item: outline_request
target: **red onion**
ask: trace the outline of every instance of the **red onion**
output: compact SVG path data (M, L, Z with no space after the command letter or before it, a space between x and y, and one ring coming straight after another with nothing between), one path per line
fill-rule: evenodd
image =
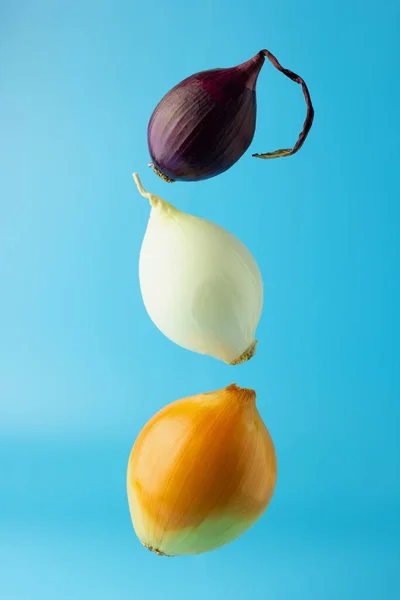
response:
M259 73L266 57L281 72L295 82L301 85L307 106L307 113L302 130L295 145L289 149L282 149L267 153L252 155L258 158L268 159L289 156L297 152L303 144L311 128L314 116L314 111L308 89L303 79L291 71L282 67L276 58L269 51L264 49L247 62L232 68L208 70L192 75L178 84L165 95L154 110L148 126L148 142L150 154L153 161L150 165L159 176L167 182L179 181L196 181L213 177L227 170L240 159L251 143L254 135L256 122L256 84Z

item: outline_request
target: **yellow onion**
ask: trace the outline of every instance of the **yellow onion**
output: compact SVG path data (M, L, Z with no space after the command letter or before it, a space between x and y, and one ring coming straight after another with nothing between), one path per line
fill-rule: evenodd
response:
M180 399L166 406L150 419L138 436L130 455L127 473L127 488L130 511L135 532L144 546L158 554L169 556L197 554L213 550L233 541L251 527L265 511L272 497L276 481L277 469L274 445L256 407L254 390L239 388L235 383L224 389Z

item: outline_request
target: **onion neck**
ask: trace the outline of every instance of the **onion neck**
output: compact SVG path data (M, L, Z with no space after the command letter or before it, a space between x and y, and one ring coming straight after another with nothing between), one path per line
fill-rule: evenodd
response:
M225 392L230 396L234 396L235 400L243 404L247 404L251 402L254 402L256 397L256 393L253 389L249 388L243 388L239 387L235 382L225 388Z
M155 195L150 193L145 190L137 173L133 173L133 178L137 186L138 190L141 195L149 200L151 206L154 208L158 205L159 205L161 199Z
M171 204L154 194L147 192L143 186L139 177L137 173L133 173L133 178L137 186L139 193L144 197L148 199L152 209L157 209L157 214L171 215L181 212Z
M255 91L256 87L257 80L261 69L265 61L265 56L261 50L254 57L247 61L239 65L235 68L237 71L241 71L246 73L246 78L245 87L249 89Z

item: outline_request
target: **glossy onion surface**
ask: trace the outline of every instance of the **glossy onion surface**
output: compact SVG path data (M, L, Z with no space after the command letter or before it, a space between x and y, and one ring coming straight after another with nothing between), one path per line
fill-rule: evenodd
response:
M140 193L149 199L152 209L140 253L139 266L139 279L143 302L152 321L165 336L175 343L186 349L213 357L232 365L240 364L250 359L255 353L256 346L255 333L260 319L263 303L263 286L260 271L250 251L231 233L212 222L180 211L159 197L145 191L137 174L133 174Z
M233 68L208 70L191 76L174 87L160 102L154 111L148 126L148 141L151 158L156 169L171 180L194 181L215 176L227 170L240 158L250 145L254 135L256 123L256 99L255 88L258 75L264 61L264 55L258 54L252 60Z
M277 467L273 443L255 405L255 391L232 385L224 389L179 400L163 408L148 422L140 433L133 447L128 464L127 487L130 511L134 528L141 542L149 549L159 554L170 556L201 553L215 549L236 539L254 524L265 511L272 497L276 481Z

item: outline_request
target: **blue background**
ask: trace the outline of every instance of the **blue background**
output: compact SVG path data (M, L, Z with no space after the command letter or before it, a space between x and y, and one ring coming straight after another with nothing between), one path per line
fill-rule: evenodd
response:
M195 5L182 0L144 2L95 0L2 0L0 10L0 129L1 135L0 310L0 596L6 600L233 599L310 600L397 599L400 593L399 446L400 389L399 324L399 91L398 72L400 4L396 1L303 0L238 2L207 0ZM216 552L192 558L161 559L142 549L131 527L125 492L125 470L130 449L141 427L161 405L180 397L222 387L233 382L256 388L260 411L275 441L279 462L279 481L271 506L260 522L236 543ZM138 195L130 176L137 169L146 187L182 209L220 223L243 239L258 260L265 281L265 301L256 359L234 368L173 346L153 327L142 306L137 275L138 256L149 213L148 203ZM175 83L198 70L242 63L266 46L284 65L306 78L316 109L315 125L302 151L296 157L268 162L252 159L250 151L229 172L203 183L166 185L148 169L146 126L155 104ZM251 151L264 152L294 143L306 112L301 89L265 62L258 84L258 127Z

